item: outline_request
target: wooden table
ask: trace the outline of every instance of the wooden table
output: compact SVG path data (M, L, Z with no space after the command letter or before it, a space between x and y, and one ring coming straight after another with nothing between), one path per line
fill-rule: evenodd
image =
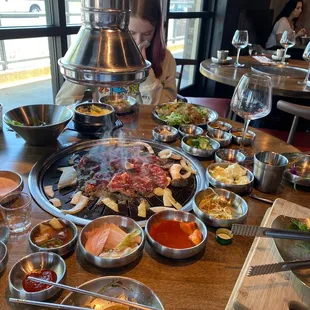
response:
M69 285L76 286L97 277L109 275L121 275L133 278L144 283L156 292L167 309L190 310L221 309L225 307L253 240L252 238L235 236L232 245L224 246L217 243L215 239L215 228L209 228L206 251L197 257L181 261L167 259L156 254L147 243L142 259L127 267L114 270L101 270L84 261L74 253L69 257L65 258L67 266L67 274L65 282ZM61 134L58 145L47 147L35 147L27 145L22 138L17 138L15 133L5 130L0 135L0 154L1 170L14 170L24 177L26 193L28 191L27 178L32 166L43 156L56 151L58 147L63 147L68 143L77 141L76 135L68 131ZM1 310L12 309L39 309L31 306L12 306L8 301L10 294L8 287L8 275L13 264L26 255L31 253L28 243L28 233L21 235L11 235L8 243L9 257L8 265L0 279L0 300ZM141 106L140 111L137 130L121 129L120 135L130 137L151 138L151 131L155 124L151 116L151 106ZM279 152L298 151L293 147L278 139L253 129L258 134L254 145L257 150L270 150ZM278 196L305 206L309 205L310 194L302 191L295 191L290 184L286 184L279 195L269 195L258 193L260 196L274 199ZM248 203L249 209L247 224L259 225L267 209L270 205L254 200L247 196L245 199ZM52 217L33 202L32 225ZM69 293L63 291L54 301L59 302ZM203 161L202 165L206 166L212 161Z
M263 65L251 56L242 56L239 60L240 64L241 63L246 65L243 67L235 68L233 64L229 65L221 65L215 64L209 59L203 61L200 65L200 72L206 77L215 81L228 85L235 87L238 83L243 74L251 72L251 65ZM300 81L297 79L278 76L272 76L273 90L273 95L277 95L287 97L293 97L303 99L310 99L310 87L306 88L305 85L301 85L296 82ZM297 60L289 60L289 66L297 67L305 69L308 69L307 63L305 61Z

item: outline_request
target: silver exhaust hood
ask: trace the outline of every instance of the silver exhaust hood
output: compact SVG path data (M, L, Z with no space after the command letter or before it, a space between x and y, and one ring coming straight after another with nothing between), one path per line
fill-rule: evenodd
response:
M81 0L81 7L82 25L78 33L76 41L71 45L64 57L58 60L61 72L66 79L71 82L88 86L123 86L143 82L147 77L151 64L143 58L128 29L130 15L129 0Z

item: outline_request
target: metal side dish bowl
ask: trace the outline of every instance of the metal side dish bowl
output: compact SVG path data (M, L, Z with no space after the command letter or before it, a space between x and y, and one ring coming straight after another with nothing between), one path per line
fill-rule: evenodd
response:
M62 283L66 272L66 264L64 260L58 254L50 252L36 252L38 253L33 253L19 260L12 268L8 276L9 280L9 289L13 297L30 300L40 301L44 301L52 297L57 294L60 289L53 286L36 292L27 292L23 287L23 281L26 276L32 272L36 272L40 270L51 270L56 273L57 277L56 282Z
M91 263L99 267L104 268L116 268L124 266L132 262L137 259L142 255L145 241L144 233L141 227L132 219L127 217L116 215L109 215L94 220L85 226L81 232L79 238L79 250L84 258ZM136 230L140 231L141 242L129 253L119 257L102 257L98 255L95 255L87 250L88 235L90 239L91 233L98 229L104 229L104 224L113 224L128 234Z

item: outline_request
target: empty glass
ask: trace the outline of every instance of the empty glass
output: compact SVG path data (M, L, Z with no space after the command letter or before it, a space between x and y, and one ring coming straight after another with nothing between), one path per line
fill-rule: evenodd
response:
M248 73L243 75L235 89L231 102L231 110L244 119L244 127L241 144L240 145L241 150L244 150L244 142L246 135L248 127L250 121L261 118L269 114L271 110L272 104L272 84L271 77L264 75L260 75L252 73Z
M10 232L15 233L20 233L26 231L31 225L31 201L32 203L31 197L27 194L23 192L14 192L3 196L0 200L0 209L7 227L9 228Z
M282 61L283 64L287 64L285 60L286 60L286 56L288 48L293 47L295 44L295 31L284 31L281 38L280 43L284 48L285 50Z
M308 66L308 71L306 76L304 80L302 81L298 81L298 84L307 84L307 86L310 86L310 81L308 81L309 79L310 72L310 42L309 42L306 47L303 53L303 59L307 62L309 63Z
M236 30L232 40L232 45L237 48L237 57L234 65L236 66L234 67L243 67L244 65L245 64L240 64L239 61L240 50L248 45L248 31L244 30Z

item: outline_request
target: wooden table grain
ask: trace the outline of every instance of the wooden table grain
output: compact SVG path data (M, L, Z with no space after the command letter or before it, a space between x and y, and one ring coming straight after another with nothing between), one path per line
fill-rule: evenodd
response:
M206 251L196 257L181 261L167 259L156 254L147 243L142 259L126 267L112 270L99 269L86 262L75 252L65 259L67 266L66 284L76 286L98 277L109 275L120 275L133 278L144 283L156 292L166 309L191 310L216 310L224 308L228 300L251 245L253 238L235 236L232 244L228 246L222 246L215 241L215 228L209 228ZM43 156L48 155L69 144L77 142L81 139L74 132L66 131L61 135L57 144L46 147L36 147L28 145L20 137L16 137L15 133L5 130L0 135L0 164L2 170L14 170L23 176L25 183L25 191L28 191L27 178L33 165ZM8 287L8 277L11 267L20 259L31 252L28 243L28 232L21 235L11 235L8 242L9 260L7 267L0 277L0 310L15 309L39 309L35 307L13 305L8 302L10 295ZM156 124L152 118L150 106L141 106L138 121L137 127L125 128L118 131L118 136L126 137L151 138L151 130ZM297 151L297 149L274 137L253 129L258 134L254 146L256 150L268 150L282 152ZM270 195L254 192L263 197L273 199L280 197L304 206L309 206L310 192L298 190L296 192L290 184L285 184L279 194ZM252 199L246 195L245 199L249 207L249 213L246 223L252 225L259 225L266 211L270 205ZM49 214L44 211L33 202L32 221L32 226L43 220L51 218ZM60 302L69 292L62 291L53 301ZM206 167L211 161L200 162ZM174 144L179 147L179 141ZM229 121L235 125L242 125Z
M204 76L217 82L218 82L235 87L238 83L243 74L251 72L251 65L263 65L251 56L241 56L239 62L246 65L243 67L236 68L232 65L221 65L215 64L209 59L203 61L200 65L200 71ZM282 76L272 76L273 91L273 95L276 95L286 97L290 97L304 99L310 99L310 87L296 83L301 79L289 78ZM297 60L289 60L289 66L296 67L304 69L308 69L308 65L305 61Z

